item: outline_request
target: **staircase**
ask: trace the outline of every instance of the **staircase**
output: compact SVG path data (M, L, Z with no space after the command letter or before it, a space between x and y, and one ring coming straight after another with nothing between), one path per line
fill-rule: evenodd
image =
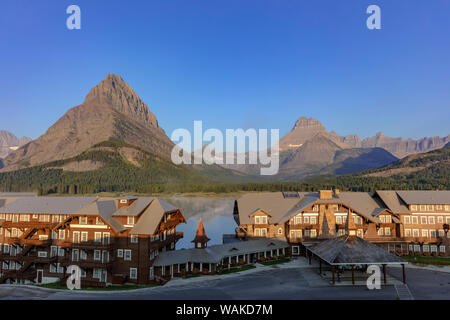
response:
M34 262L30 261L26 261L19 270L10 270L5 272L1 278L0 276L0 283L4 283L7 279L17 279L17 278L30 280L34 281L35 276L35 272L33 271L26 273L25 273L30 266Z

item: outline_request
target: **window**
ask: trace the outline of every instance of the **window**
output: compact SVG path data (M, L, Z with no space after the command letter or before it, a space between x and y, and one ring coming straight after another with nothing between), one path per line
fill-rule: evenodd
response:
M428 219L429 220L429 224L435 224L435 217L430 216Z
M440 229L439 231L438 229L438 233L439 237L444 237L445 235L444 230Z
M93 278L95 278L100 279L101 277L101 270L99 269L95 269L94 267L93 272Z
M301 224L302 222L302 217L301 215L297 215L294 219L294 224Z
M314 205L312 208L313 211L318 212L319 210L319 206L318 205Z
M416 252L420 252L420 245L414 245L414 251Z
M436 234L436 230L430 230L430 237L436 238L437 232Z
M98 261L101 260L101 251L99 250L94 250L94 260Z
M131 235L130 238L131 243L138 243L139 238L138 237L137 235Z
M309 238L310 236L310 230L305 230L304 232L304 236L305 238Z
M317 218L315 217L311 217L310 220L311 225L312 224L316 224L317 222L316 223Z
M445 205L445 211L450 211L450 205Z
M10 245L8 244L4 244L4 253L8 254L10 251Z
M380 236L384 235L384 229L383 228L379 228L378 231L378 236Z
M313 238L317 236L317 233L315 229L312 229L310 233L310 236Z
M437 253L437 245L431 245L430 248L432 253L435 252L433 253Z
M104 234L103 232L103 244L107 245L110 244L110 233L105 232Z
M87 242L88 240L88 232L81 232L81 242Z
M137 279L137 268L130 268L130 279Z
M56 266L54 264L50 264L50 269L48 270L52 273L56 273L57 271Z
M391 234L391 229L389 228L385 228L384 231L385 235L390 236Z
M292 246L292 255L299 255L300 253L299 246Z
M434 206L432 205L427 205L427 211L433 211L434 210Z
M418 217L416 216L412 216L412 224L418 224Z
M80 276L84 278L85 276L86 278L86 271L84 269L80 269Z
M278 235L282 235L283 234L282 229L283 228L279 228L278 231Z
M261 230L261 235L262 237L266 237L267 235L267 229L263 228Z
M38 251L38 257L46 258L47 256L47 252L45 251Z
M308 215L307 217L306 215L303 219L304 224L309 224L310 222Z
M450 217L446 217L446 223L449 224L450 224Z
M411 211L417 211L417 205L411 205L411 209L410 207Z
M62 267L60 263L57 263L57 269L58 273L64 273L64 270L63 265Z
M335 212L339 211L339 206L337 205L333 205L332 207L334 212Z
M383 215L381 215L380 218L381 223L385 223L386 221L385 220L385 216Z
M76 261L75 262L79 260L79 250L77 249L73 249L72 252L72 261Z
M444 221L442 216L438 216L437 219L438 224L442 224L443 222Z
M420 205L420 211L426 211L426 206L424 205Z
M441 211L443 207L441 206L443 205L437 205L435 206L436 210L437 210Z
M123 249L118 249L117 252L117 257L122 258L123 258Z
M59 218L58 215L53 215L52 218L52 223L58 223L59 222Z
M421 224L427 224L427 217L423 216L421 218Z
M412 235L411 229L405 229L405 236L407 237L411 237Z
M388 215L384 218L386 219L386 223L392 223L392 217L389 215Z
M413 229L413 236L415 237L419 237L419 230L417 229Z
M423 245L423 252L429 252L429 245Z
M135 221L135 217L129 216L127 218L127 224L130 225L134 225Z
M129 261L131 261L131 250L127 249L125 250L124 251L124 260Z
M73 243L79 243L80 241L80 232L78 231L74 231L73 234Z
M80 259L83 260L87 260L87 252L83 250L81 250L80 255Z
M406 224L410 224L411 223L410 216L405 216L404 219L404 223Z
M290 233L290 237L293 239L301 238L302 236L302 230L291 230Z
M13 216L13 222L18 222L19 220L19 215L15 214Z
M59 239L64 239L65 237L65 230L59 230Z
M335 217L336 221L336 224L342 224L342 217L341 216L337 216Z
M96 220L96 224L99 225L104 225L104 223L100 217L97 217Z
M65 252L63 248L62 247L58 247L58 256L60 257L64 257Z
M440 253L445 253L445 245L440 245L439 248Z
M50 257L53 257L57 256L57 248L58 250L57 246L51 246L50 251Z
M94 241L97 242L101 242L102 240L102 236L101 232L95 232L94 237Z
M20 221L29 222L30 220L30 216L28 215L20 215Z
M79 223L82 224L87 224L87 217L85 216L83 216L79 218Z
M357 236L361 238L363 238L363 229L358 229L357 232Z
M422 237L428 237L428 230L424 229L422 229Z
M51 239L58 239L58 235L56 231L52 230L51 233Z

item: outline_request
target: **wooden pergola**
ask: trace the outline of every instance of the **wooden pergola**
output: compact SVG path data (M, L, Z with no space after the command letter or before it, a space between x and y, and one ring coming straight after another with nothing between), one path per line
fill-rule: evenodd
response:
M406 283L406 273L405 266L408 262L400 257L395 255L376 245L354 235L345 235L337 238L326 240L306 248L310 264L313 256L318 258L320 274L322 274L322 262L331 266L332 274L332 284L335 285L335 275L337 267L347 266L351 267L352 279L352 284L355 285L355 266L360 265L366 266L373 265L381 265L383 268L384 284L387 284L386 265L402 265L403 283Z

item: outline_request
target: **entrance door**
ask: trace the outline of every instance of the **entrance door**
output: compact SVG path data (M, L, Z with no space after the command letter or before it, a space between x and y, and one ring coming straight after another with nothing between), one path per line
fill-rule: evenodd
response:
M37 283L40 283L38 284L42 283L43 274L43 270L37 270Z

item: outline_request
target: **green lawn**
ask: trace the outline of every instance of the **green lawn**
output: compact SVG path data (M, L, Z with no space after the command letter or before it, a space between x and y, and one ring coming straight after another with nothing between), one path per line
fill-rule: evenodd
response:
M435 257L429 256L431 257L417 256L404 256L406 257L401 257L403 258L409 262L415 264L428 264L446 266L450 265L450 257Z
M245 266L238 267L234 267L229 269L225 269L217 273L219 275L227 274L231 273L244 271L247 270L256 268L255 266L251 265L243 265Z
M260 263L267 266L273 265L285 263L290 261L292 260L288 258L284 258L282 259L274 260L263 262Z

